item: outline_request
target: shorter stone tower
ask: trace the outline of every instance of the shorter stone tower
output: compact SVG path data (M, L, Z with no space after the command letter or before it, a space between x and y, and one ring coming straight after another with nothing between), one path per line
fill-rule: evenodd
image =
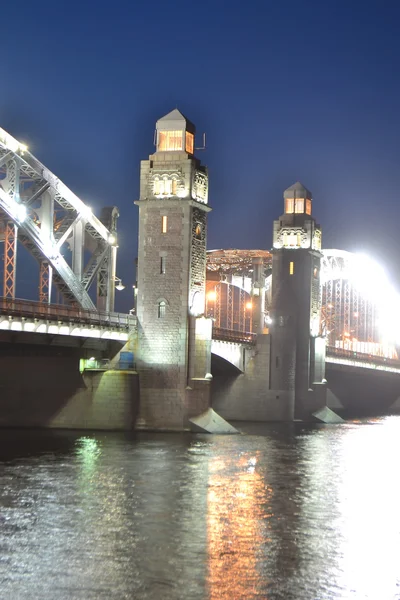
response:
M156 152L141 162L139 211L138 286L137 304L138 332L137 364L140 381L140 411L137 426L145 428L185 429L188 425L188 419L201 413L209 407L210 385L209 377L211 357L211 320L204 317L205 297L206 246L208 202L208 171L194 155L195 126L176 109L156 122Z
M288 403L288 417L308 420L315 411L326 406L325 363L325 341L320 336L321 291L320 284L321 242L321 229L312 216L312 195L299 181L284 192L284 214L274 223L273 238L272 295L271 320L271 354L270 377L271 390L281 390Z

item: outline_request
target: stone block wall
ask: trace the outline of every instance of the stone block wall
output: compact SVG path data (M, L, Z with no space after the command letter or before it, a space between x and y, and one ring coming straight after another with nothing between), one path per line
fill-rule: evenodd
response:
M37 348L35 356L25 356L22 360L15 356L1 356L0 363L0 427L40 427L61 428L130 430L134 428L134 424L139 405L138 380L137 374L132 371L87 371L81 375L79 371L79 356L75 354L60 356L41 356L42 349Z
M256 350L252 351L249 360L246 360L246 372L238 375L218 373L212 380L211 399L212 408L221 416L228 421L293 421L294 409L294 390L270 390L270 335L258 335Z

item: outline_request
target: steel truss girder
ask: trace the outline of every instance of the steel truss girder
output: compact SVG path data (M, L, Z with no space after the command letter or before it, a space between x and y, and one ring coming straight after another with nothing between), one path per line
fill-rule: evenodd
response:
M15 287L16 279L16 266L17 244L18 229L14 222L9 220L5 220L4 237L4 261L3 284L3 296L6 298L15 298L16 285Z
M40 263L39 286L39 302L48 303L48 305L51 301L51 295L52 273L52 269L47 261L43 261Z
M97 272L97 305L99 310L108 311L114 311L116 274L117 240L117 222L119 215L117 207L106 207L102 209L101 217L101 221L111 233L114 239L114 246L109 246L101 263Z
M55 277L55 283L60 286L61 291L69 302L77 302L84 308L91 309L95 308L93 303L82 284L75 276L72 270L56 248L52 247L41 235L40 228L30 219L22 219L16 214L15 209L7 200L8 195L0 188L0 208L19 228L20 232L19 239L23 244L39 262L46 260L53 267L54 271L58 276Z
M365 297L356 286L352 285L351 278L354 255L346 251L334 250L323 250L322 275L324 305L323 310L325 310L329 344L334 345L336 340L343 340L347 339L349 343L353 342L370 342L375 343L380 341L377 325L377 313L376 306L371 298Z
M0 166L7 165L6 178L0 182L0 208L8 221L12 221L19 230L18 238L39 262L41 266L47 265L49 273L53 272L53 281L68 303L79 303L83 308L94 309L94 305L87 292L90 285L101 266L107 263L105 259L110 246L110 231L72 191L10 135L0 128ZM82 275L78 277L60 254L60 249L79 220L83 222L84 232L82 244L91 239L90 246L94 251ZM52 215L55 202L65 213L55 229ZM35 209L33 205L43 197L46 192L49 196L52 204L41 202L41 208ZM34 210L40 216L33 217L22 213ZM40 291L45 281L40 278ZM114 286L115 272L112 279ZM44 297L44 292L39 294Z

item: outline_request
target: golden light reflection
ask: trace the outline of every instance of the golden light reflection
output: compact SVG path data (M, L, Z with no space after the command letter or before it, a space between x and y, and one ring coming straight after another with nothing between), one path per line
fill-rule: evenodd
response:
M216 458L211 462L208 497L207 527L209 566L208 580L211 600L215 599L219 600L241 598L249 598L252 590L261 589L261 576L257 564L260 548L270 541L268 537L268 518L274 516L265 512L265 505L271 496L271 490L266 488L264 479L257 470L257 456L252 453L244 453L228 462Z

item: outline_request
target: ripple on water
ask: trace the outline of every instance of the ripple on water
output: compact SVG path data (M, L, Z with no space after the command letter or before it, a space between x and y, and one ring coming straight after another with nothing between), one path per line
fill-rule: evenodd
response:
M311 428L258 425L255 435L227 436L204 436L169 434L79 434L62 432L2 431L0 450L0 599L78 600L135 598L144 599L204 599L227 600L259 598L294 600L354 599L389 600L400 597L400 478L400 418L394 417L372 422L347 423L341 426Z

